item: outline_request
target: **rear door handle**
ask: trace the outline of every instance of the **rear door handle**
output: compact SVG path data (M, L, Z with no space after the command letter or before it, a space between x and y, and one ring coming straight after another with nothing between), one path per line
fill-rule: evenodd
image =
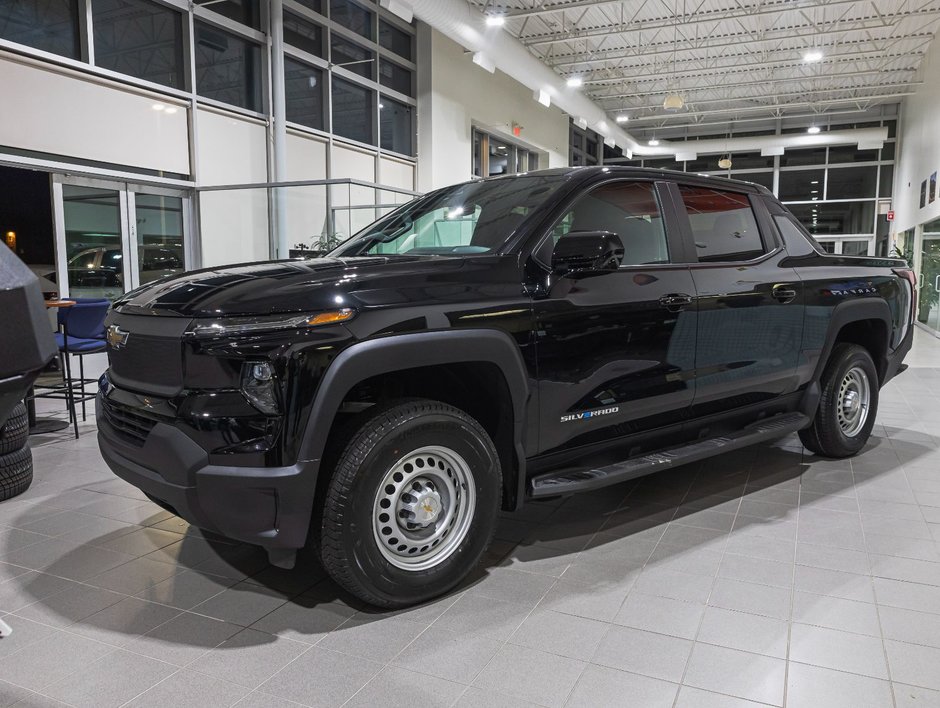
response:
M772 294L775 299L782 303L789 303L797 297L797 291L790 286L786 285L778 285L773 288Z
M660 298L659 304L671 312L679 312L686 306L691 304L693 300L691 295L681 293L677 294L669 294Z

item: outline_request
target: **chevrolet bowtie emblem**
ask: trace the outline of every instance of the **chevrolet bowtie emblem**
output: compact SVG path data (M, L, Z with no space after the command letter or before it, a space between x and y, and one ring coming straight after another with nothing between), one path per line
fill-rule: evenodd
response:
M119 349L125 345L129 337L129 332L123 330L117 325L111 325L107 328L106 335L106 339L109 346L113 349Z

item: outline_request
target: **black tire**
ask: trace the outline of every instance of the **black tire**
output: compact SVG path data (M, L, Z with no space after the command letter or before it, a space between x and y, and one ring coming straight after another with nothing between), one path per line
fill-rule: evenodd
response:
M867 443L874 425L877 412L879 396L879 380L876 368L868 351L862 347L854 344L840 343L834 347L823 373L820 383L822 390L820 402L812 425L798 433L805 448L818 455L834 458L843 458L857 454ZM867 408L865 420L856 430L849 426L848 432L840 422L840 410L841 390L850 372L862 372L867 380Z
M437 401L419 399L400 402L378 411L359 426L342 452L328 485L319 519L319 556L325 569L337 583L364 602L381 607L405 607L436 597L455 587L476 565L492 539L501 500L502 481L499 459L492 441L479 423L461 410ZM432 546L404 536L406 521L398 521L398 515L411 513L399 506L416 500L411 491L435 494L435 483L443 490L449 479L456 482L464 472L441 463L450 454L457 454L455 468L470 471L465 484L455 484L453 498L443 492L427 506L412 506L419 513L444 514L415 532L420 535L436 528L444 529L437 557ZM416 451L441 449L443 458L427 453L426 469L418 472ZM429 568L398 567L410 563L435 563ZM414 487L397 470L418 476ZM446 525L436 519L445 520L453 508L452 524ZM381 509L389 509L393 518L382 519ZM463 503L468 505L462 513L455 510ZM380 537L390 545L380 545ZM393 510L391 499L398 499Z
M25 446L19 450L6 455L0 456L0 501L8 499L18 495L25 491L30 486L33 476L33 471L31 451L29 447Z
M29 436L27 408L24 404L18 403L4 425L0 429L0 455L6 455L19 450L25 446Z

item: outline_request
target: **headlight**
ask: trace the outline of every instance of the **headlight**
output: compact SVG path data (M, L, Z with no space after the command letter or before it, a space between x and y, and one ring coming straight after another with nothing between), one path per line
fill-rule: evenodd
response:
M346 322L354 317L356 310L345 308L339 310L322 312L315 314L239 317L232 317L207 320L195 320L187 330L186 335L201 337L213 337L302 328Z
M277 415L280 411L275 383L274 370L269 362L246 362L242 369L242 383L241 390L251 404L258 410L267 415Z

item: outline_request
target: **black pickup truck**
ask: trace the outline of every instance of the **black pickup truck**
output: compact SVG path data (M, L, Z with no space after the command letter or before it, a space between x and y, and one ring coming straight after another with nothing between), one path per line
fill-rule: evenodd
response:
M328 572L349 591L376 606L404 606L447 592L467 575L491 541L498 510L515 510L528 500L598 488L798 431L806 449L828 457L852 456L864 446L874 425L880 387L898 373L912 340L914 275L902 260L827 255L767 189L753 184L656 170L608 167L548 170L455 185L425 195L390 213L323 258L220 267L169 277L127 294L115 303L107 321L110 367L99 383L98 418L100 451L112 470L177 515L220 534L267 548L273 564L291 568L297 550L312 542Z

